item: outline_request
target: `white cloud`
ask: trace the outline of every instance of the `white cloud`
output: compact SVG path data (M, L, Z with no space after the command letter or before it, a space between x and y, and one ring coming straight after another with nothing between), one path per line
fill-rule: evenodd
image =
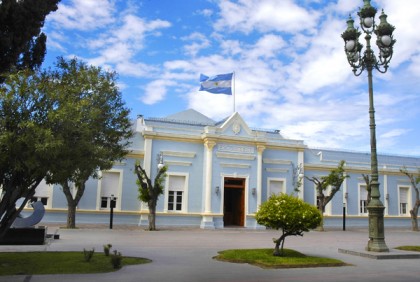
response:
M79 45L81 48L88 47L95 56L86 57L82 58L90 64L102 66L106 69L113 69L122 75L134 76L138 77L145 76L150 76L156 71L155 67L146 64L141 62L136 62L135 56L144 48L144 41L147 36L160 36L159 30L172 26L169 22L160 19L148 20L141 18L134 14L135 10L131 5L127 6L132 8L117 12L114 1L106 0L69 0L69 4L61 4L57 12L52 14L50 20L55 24L59 24L61 28L72 30L73 32L80 31L88 31L95 36L80 36L80 38L69 40L69 35L65 36L61 33L53 32L49 35L53 41L51 46L64 51L66 44Z
M216 29L224 31L227 27L231 31L237 30L248 33L254 30L265 32L275 31L294 32L306 31L313 32L317 24L320 14L318 11L308 10L296 4L291 0L284 0L280 1L274 0L240 0L236 3L229 1L221 1L220 5L221 13L221 17L216 23Z
M70 0L68 5L60 3L57 11L48 16L53 22L61 28L70 29L83 30L85 31L100 28L113 22L115 18L114 19L113 13L115 9L114 5L114 1L106 0Z
M406 129L402 129L396 128L381 135L380 138L393 138L398 137L407 133L407 131Z
M176 83L172 81L164 79L159 79L161 80L155 80L147 84L147 85L144 90L144 94L141 98L141 100L144 104L151 105L159 102L163 100L164 99L167 92L167 88L170 86L174 86Z
M184 46L184 48L188 56L189 55L195 57L199 51L206 48L210 46L210 41L207 37L200 33L196 32L195 32L187 36L181 38L183 41L192 42Z
M272 34L264 34L253 47L251 51L247 52L247 54L246 55L252 58L258 59L259 57L263 57L266 59L273 58L277 56L280 50L286 46L286 44L282 37Z
M170 22L159 20L146 21L136 16L128 14L124 16L121 26L116 27L108 33L103 34L102 38L97 41L90 42L92 47L97 46L99 55L95 60L102 61L116 65L116 69L120 74L124 74L132 76L148 76L153 67L147 66L143 63L139 62L135 62L134 56L143 48L144 41L144 37L160 29L170 27ZM102 48L101 45L101 41L103 41Z
M343 14L347 14L351 11L355 11L358 7L362 7L363 5L364 4L360 1L346 0L338 0L337 3L330 4L333 6L333 10Z

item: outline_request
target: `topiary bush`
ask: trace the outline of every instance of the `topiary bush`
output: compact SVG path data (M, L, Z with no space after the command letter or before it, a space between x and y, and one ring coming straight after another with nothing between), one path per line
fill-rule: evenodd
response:
M283 234L277 239L273 239L275 245L275 249L273 253L274 256L281 256L283 252L284 243L286 236L303 236L303 232L307 232L311 229L316 228L321 222L321 214L315 206L309 204L294 196L285 194L280 194L276 195L273 195L265 202L261 205L256 215L257 223L276 230L281 229Z

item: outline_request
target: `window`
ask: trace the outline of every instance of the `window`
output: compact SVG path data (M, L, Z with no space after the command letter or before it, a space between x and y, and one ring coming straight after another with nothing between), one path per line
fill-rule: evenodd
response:
M110 198L106 197L101 197L101 208L108 208L108 199Z
M399 191L400 209L400 215L407 215L408 213L408 204L409 188L407 187L400 187Z
M168 187L167 210L170 211L181 211L185 210L184 197L185 199L185 192L184 194L185 188L186 178L185 176L173 175L169 175L168 180Z
M268 182L269 188L269 192L268 197L274 194L278 195L280 193L285 193L285 188L284 190L285 184L284 186L285 181L284 180L274 179L269 179Z
M26 206L29 207L31 207L31 204L32 202L41 201L44 206L47 206L48 204L48 197L32 197L30 201L28 201Z
M367 200L360 200L360 214L368 214L367 205Z
M359 214L362 215L367 215L368 213L367 206L368 202L367 200L368 194L367 190L366 185L359 185L359 206Z
M407 214L407 203L400 203L400 214L404 214L403 215Z
M108 171L106 172L102 172L102 176L100 180L100 208L102 209L106 209L110 208L111 200L111 196L113 196L117 197L117 196L119 191L120 181L120 172ZM118 197L116 200L114 201L118 201Z
M168 204L168 210L172 210L172 211L176 210L177 211L181 211L182 209L182 191L169 191Z

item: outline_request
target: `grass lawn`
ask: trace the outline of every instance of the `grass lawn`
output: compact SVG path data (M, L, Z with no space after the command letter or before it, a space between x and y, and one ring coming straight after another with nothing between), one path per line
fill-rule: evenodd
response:
M0 253L0 275L21 275L44 274L59 274L90 273L112 272L118 270L113 268L110 256L105 256L104 253L95 253L89 262L85 261L83 252L17 252L11 252L7 253ZM122 266L140 264L151 262L150 260L142 258L127 257L123 257L122 262Z
M348 265L340 260L320 257L311 257L290 249L284 249L284 256L273 256L273 249L238 249L236 250L227 250L219 252L218 256L213 258L217 260L238 263L246 263L258 266L262 268L293 268L316 267L326 267L341 266Z
M401 246L394 248L397 249L407 251L415 251L420 252L420 246Z

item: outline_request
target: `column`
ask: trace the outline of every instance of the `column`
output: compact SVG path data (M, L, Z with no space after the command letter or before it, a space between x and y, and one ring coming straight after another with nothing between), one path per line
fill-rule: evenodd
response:
M301 184L299 188L298 198L303 200L304 198L304 151L299 151L298 154L298 167L302 168L301 169L299 173L299 175L297 175L299 181L301 181Z
M262 145L257 145L257 150L258 154L257 159L257 206L256 211L258 211L260 204L261 206L262 198L262 180L263 182L262 173L262 164L263 160L262 155L266 147Z
M211 209L212 185L212 169L213 163L212 159L213 153L213 149L216 144L216 142L210 140L206 140L204 144L205 146L206 159L205 166L205 185L204 198L205 196L204 205L204 214L202 219L201 228L206 229L214 229L214 225L213 218L211 215L212 211Z
M145 137L144 144L144 154L142 167L143 167L149 177L151 177L151 170L152 150L152 139ZM148 225L148 212L149 212L147 203L141 202L141 210L142 214L140 215L140 219L139 226L143 226Z

